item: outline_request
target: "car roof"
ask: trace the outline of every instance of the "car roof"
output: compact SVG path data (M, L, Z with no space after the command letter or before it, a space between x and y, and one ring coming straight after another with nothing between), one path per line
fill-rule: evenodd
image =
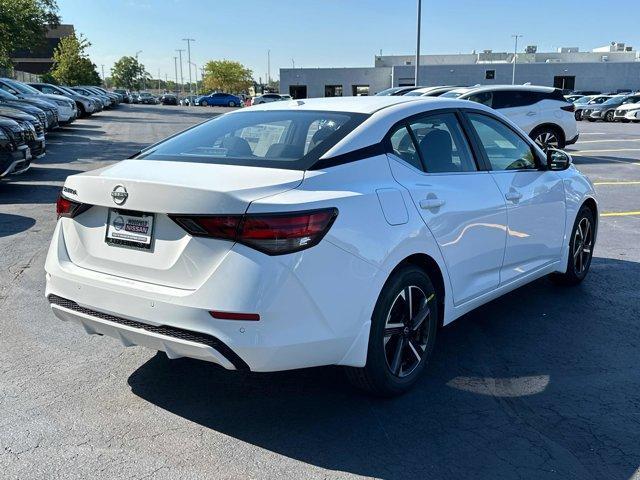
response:
M423 100L423 97L385 96L355 96L351 97L335 97L304 99L262 104L257 105L238 111L261 110L313 110L343 112L371 114L381 109L395 105L410 102L414 102L419 99ZM435 100L439 97L432 97ZM425 100L430 97L424 97Z
M483 86L473 87L469 87L466 93L471 93L469 92L477 93L487 91L530 91L548 93L554 92L555 88L551 87L544 86L526 85L485 85Z

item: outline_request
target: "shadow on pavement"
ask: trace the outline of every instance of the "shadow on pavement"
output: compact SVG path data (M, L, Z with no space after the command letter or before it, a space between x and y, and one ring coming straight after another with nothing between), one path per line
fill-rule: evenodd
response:
M0 238L10 236L30 229L37 222L33 218L20 215L16 215L3 213L0 213Z
M640 443L637 438L640 397L640 332L637 321L640 316L640 263L594 258L589 278L579 287L558 287L546 279L538 280L480 308L440 330L437 348L427 373L409 394L393 400L371 399L350 390L337 367L267 374L228 372L208 363L185 359L170 361L160 352L131 375L129 381L133 393L162 408L191 421L256 446L321 468L389 479L424 478L576 478L630 478L640 463ZM609 291L601 291L600 285L609 285Z

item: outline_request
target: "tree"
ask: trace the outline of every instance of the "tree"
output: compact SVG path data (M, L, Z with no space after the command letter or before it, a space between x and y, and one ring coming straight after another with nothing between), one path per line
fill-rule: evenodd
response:
M73 86L78 85L100 85L101 81L100 77L96 70L96 65L92 63L85 50L92 44L83 36L77 37L75 34L61 39L53 54L54 64L51 74L59 83Z
M57 13L58 9L56 0L0 0L0 66L10 67L12 53L21 50L33 51L44 45L45 37L48 28L57 26L60 20Z
M202 83L205 90L217 90L234 93L245 91L253 84L252 71L237 61L223 60L208 61L204 68L204 75Z
M140 90L141 86L150 80L150 76L143 65L134 57L128 56L123 56L114 65L111 70L111 80L115 86L135 90Z

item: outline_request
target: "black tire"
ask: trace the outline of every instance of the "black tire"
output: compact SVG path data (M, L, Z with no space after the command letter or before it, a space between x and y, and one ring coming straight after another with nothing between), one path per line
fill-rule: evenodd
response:
M567 145L562 131L559 127L547 126L536 127L531 133L530 136L544 151L548 148L553 148L562 149Z
M582 112L580 111L576 111L574 114L576 121L581 121L582 119Z
M200 104L200 106L207 106L207 102L205 101L201 101Z
M87 115L87 113L82 103L77 103L77 108L79 113L79 117L86 117Z
M596 122L596 119L590 118L586 119L590 122Z
M612 111L607 111L604 116L604 121L609 122L613 122L614 120L614 112Z
M234 101L229 101L228 106L231 107L235 107L236 105Z
M623 123L630 123L630 120L625 118L621 119L620 121Z
M426 365L434 349L438 320L438 297L429 276L421 269L415 266L408 265L395 272L387 281L378 299L373 313L366 365L362 368L345 367L347 378L357 388L369 394L386 397L399 395L409 390L419 378ZM407 297L412 299L412 308L408 309ZM412 312L413 319L409 320L408 312Z
M565 285L576 285L582 282L588 273L593 255L593 249L595 245L596 233L596 223L594 213L588 206L583 205L579 211L572 230L570 243L569 254L565 273L554 273L551 278L557 283ZM585 230L585 225L588 225L588 234Z

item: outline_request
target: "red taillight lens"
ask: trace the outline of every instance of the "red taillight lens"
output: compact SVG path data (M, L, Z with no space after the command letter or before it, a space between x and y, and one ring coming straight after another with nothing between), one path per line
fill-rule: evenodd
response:
M57 200L56 207L57 218L63 217L67 217L72 218L87 210L91 206L67 199L60 194Z
M562 110L570 112L575 112L575 106L574 104L570 104L565 106L560 107Z
M338 213L336 208L309 211L271 214L223 215L219 216L169 216L193 236L200 236L230 240L239 242L271 255L276 255L290 253L308 248L319 243L331 226Z

